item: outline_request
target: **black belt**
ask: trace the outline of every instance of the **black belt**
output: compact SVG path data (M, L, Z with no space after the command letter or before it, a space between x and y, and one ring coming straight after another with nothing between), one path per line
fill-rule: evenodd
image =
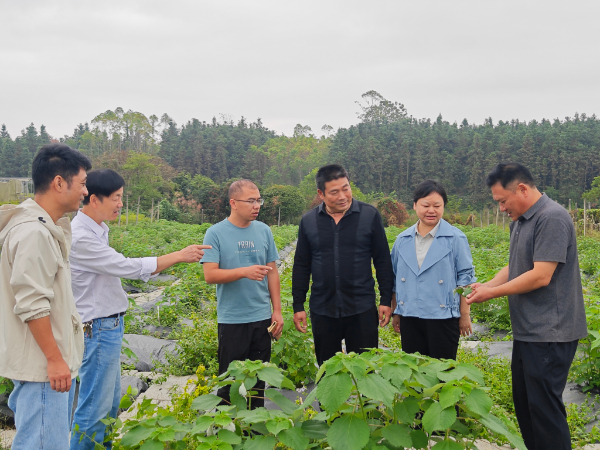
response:
M106 318L116 318L121 317L126 314L124 313L126 312L121 312L119 313L114 314L112 315L104 317Z

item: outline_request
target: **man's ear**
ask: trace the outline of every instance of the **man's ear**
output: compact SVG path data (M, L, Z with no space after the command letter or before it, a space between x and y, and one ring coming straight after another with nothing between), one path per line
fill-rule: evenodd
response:
M317 192L319 196L322 199L320 200L324 200L324 193L319 189L317 189Z

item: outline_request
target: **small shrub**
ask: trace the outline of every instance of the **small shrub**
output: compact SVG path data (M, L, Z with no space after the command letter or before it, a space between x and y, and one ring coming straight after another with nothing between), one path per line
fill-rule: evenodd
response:
M385 227L391 226L398 227L404 224L408 219L409 215L404 204L386 196L377 202L377 208L382 216L383 222Z

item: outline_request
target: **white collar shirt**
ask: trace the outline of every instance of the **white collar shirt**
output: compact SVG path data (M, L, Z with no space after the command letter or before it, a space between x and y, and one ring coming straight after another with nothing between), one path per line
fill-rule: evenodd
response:
M77 309L83 322L106 317L127 311L128 305L128 298L122 287L120 278L137 279L148 281L157 268L157 257L127 258L109 246L108 236L109 228L105 223L98 224L80 210L71 223L72 231L72 246L70 255L72 276L72 288Z
M433 229L424 236L422 236L418 231L418 226L420 221L418 221L415 227L415 244L417 260L419 268L420 269L422 264L433 241L438 230L440 225L441 220L435 225Z

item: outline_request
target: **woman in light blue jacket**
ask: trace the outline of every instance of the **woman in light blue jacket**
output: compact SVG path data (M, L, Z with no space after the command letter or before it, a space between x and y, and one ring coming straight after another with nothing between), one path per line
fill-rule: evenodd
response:
M466 286L476 281L470 248L465 234L442 219L447 198L447 194L441 184L432 180L426 180L418 185L413 194L414 208L419 219L417 223L403 232L397 237L391 254L395 277L394 299L392 303L394 329L401 334L402 348L405 352L425 355L437 358L456 359L459 337L471 334L470 306L466 304L465 298L453 293L457 286Z

